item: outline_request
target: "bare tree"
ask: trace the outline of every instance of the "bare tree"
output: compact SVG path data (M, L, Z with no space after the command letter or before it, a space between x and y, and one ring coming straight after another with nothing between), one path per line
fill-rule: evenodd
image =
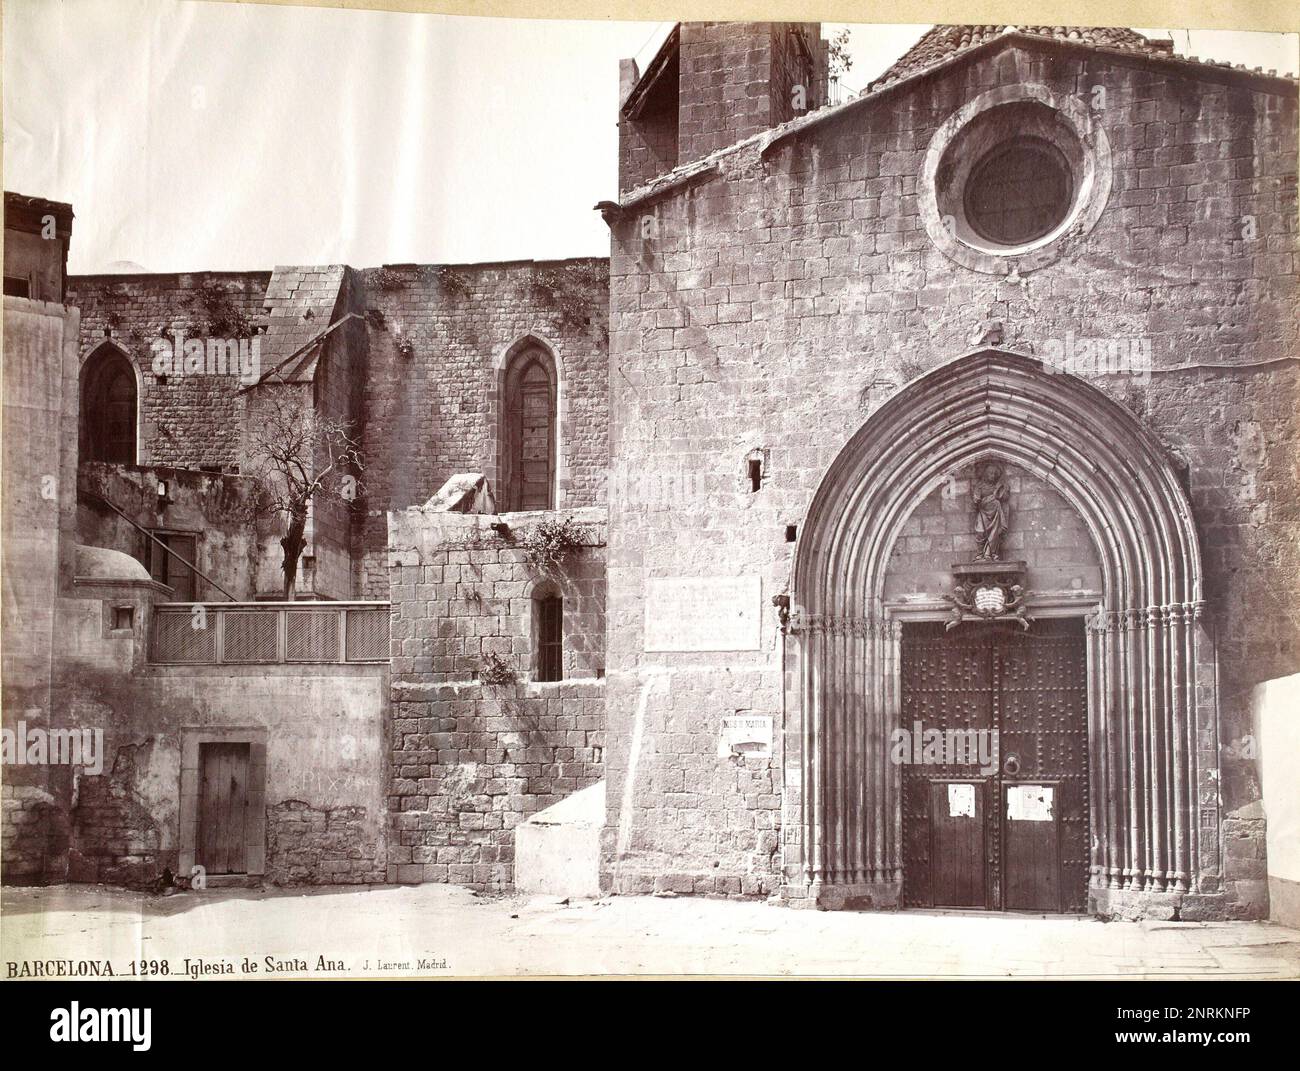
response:
M266 391L258 400L255 418L249 422L248 445L253 464L251 474L259 483L259 494L252 511L261 516L272 515L280 518L286 530L280 541L283 550L284 600L293 600L299 560L305 547L305 531L310 505L319 495L336 494L350 503L360 491L357 474L363 469L359 443L353 436L350 424L320 415L292 392Z
M850 32L846 26L840 29L834 36L828 39L829 75L831 79L837 79L851 70L853 59L849 50L850 42Z

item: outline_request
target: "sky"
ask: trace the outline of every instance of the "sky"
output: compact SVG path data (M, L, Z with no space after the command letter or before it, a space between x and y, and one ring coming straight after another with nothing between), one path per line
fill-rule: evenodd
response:
M246 270L293 264L452 263L608 255L608 231L593 205L617 197L617 60L636 55L643 69L672 24L514 20L165 0L4 0L4 189L73 203L76 214L69 269L77 275L133 266L151 271ZM1297 35L1172 31L1178 52L1296 72ZM849 87L858 90L914 42L927 26L851 26Z

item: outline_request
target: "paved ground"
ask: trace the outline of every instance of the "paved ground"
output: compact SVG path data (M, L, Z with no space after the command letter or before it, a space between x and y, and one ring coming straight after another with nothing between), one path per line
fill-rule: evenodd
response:
M230 965L238 977L246 957L258 964L258 978L268 975L267 956L287 967L280 975L423 975L427 976L645 974L1164 978L1300 978L1300 931L1265 923L1107 923L1076 917L962 913L823 913L750 903L681 898L623 897L563 905L552 899L482 898L456 886L428 885L416 887L329 888L310 892L215 890L157 898L89 885L3 890L0 935L3 977L35 970L34 961L108 960L116 973L129 972L132 960L166 960L171 974L184 973L186 960ZM342 968L317 972L319 957L342 962Z

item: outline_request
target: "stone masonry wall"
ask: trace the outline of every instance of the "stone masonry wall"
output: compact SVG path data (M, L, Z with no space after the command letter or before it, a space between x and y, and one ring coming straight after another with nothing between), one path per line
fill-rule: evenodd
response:
M628 191L667 172L818 107L826 99L827 47L820 37L820 23L741 23L685 22L680 24L678 52L661 73L652 97L646 100L635 120L620 115L619 160L620 191ZM802 86L802 108L796 108L795 86Z
M382 845L369 836L365 828L365 807L314 808L300 800L290 800L267 808L267 879L275 885L328 884L381 884L385 879Z
M604 879L622 887L772 874L763 864L770 811L763 794L751 795L728 760L711 759L721 716L739 710L783 717L782 655L779 634L764 621L761 650L735 653L647 655L642 647L647 577L759 575L765 614L772 595L788 590L796 531L822 474L856 428L907 381L971 349L990 320L1004 326L1006 347L1043 354L1074 339L1147 340L1150 375L1079 373L1131 410L1184 470L1203 543L1209 620L1218 650L1227 912L1260 913L1259 790L1254 762L1227 747L1249 732L1249 689L1255 682L1295 672L1300 659L1295 617L1300 601L1300 546L1294 539L1300 481L1293 462L1297 430L1296 91L1205 66L1191 71L1046 46L1001 49L849 109L763 154L757 140L719 158L721 175L664 194L614 223L611 269L611 453L632 470L659 465L680 474L685 489L666 511L617 487L610 500L608 820ZM1055 263L1013 281L958 266L932 245L918 213L921 160L937 128L961 105L994 86L1027 82L1085 101L1102 85L1106 107L1093 113L1109 138L1114 176L1109 201L1094 229ZM746 456L766 450L762 489L751 492L743 475ZM659 790L683 752L696 756L677 794ZM745 761L779 784L779 755ZM630 768L636 779L629 813L620 805ZM715 681L703 702L695 683L701 674ZM713 808L705 821L693 817L703 799Z
M139 746L129 745L118 750L111 768L96 776L85 775L80 778L76 803L72 811L72 839L68 877L73 882L95 882L138 887L150 884L160 876L169 858L164 848L164 833L160 822L134 789L137 778L134 759Z
M689 163L773 125L770 83L774 23L685 22L681 26L681 85L678 132L680 163Z
M187 467L213 466L226 471L238 471L242 410L237 375L170 375L163 382L152 371L154 340L179 328L189 337L239 338L252 335L261 314L270 272L201 272L176 274L72 276L68 280L67 304L81 308L81 353L83 358L107 339L120 347L137 365L141 385L139 462Z
M69 841L68 821L65 811L50 793L36 786L13 784L8 778L0 790L2 805L0 812L0 857L3 861L3 883L13 885L43 884L51 880L59 880L66 876Z
M385 555L388 534L385 512L423 504L454 474L482 471L496 484L492 468L500 422L499 378L506 351L530 334L552 348L559 374L558 510L604 504L607 457L607 262L598 258L563 262L524 262L462 266L394 266L363 271L366 309L372 309L363 413L366 464L354 540L359 597L386 597L389 583Z
M394 515L391 598L393 607L388 881L449 881L481 889L503 890L513 884L514 828L529 815L599 781L603 775L604 729L604 524L600 510L578 512L590 543L571 553L557 572L542 573L526 564L522 548L528 525L555 514L507 514L516 543L513 547L489 528L497 516L429 515L413 510ZM563 597L564 680L544 684L534 680L531 598L538 589ZM490 655L510 666L515 678L490 682L487 671Z

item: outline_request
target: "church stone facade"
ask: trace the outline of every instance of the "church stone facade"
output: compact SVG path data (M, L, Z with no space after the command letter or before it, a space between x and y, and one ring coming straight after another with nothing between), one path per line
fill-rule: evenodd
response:
M620 191L597 206L611 229L610 259L477 265L280 267L264 272L71 277L60 305L6 297L6 363L19 313L75 330L75 370L45 331L49 391L65 400L49 442L81 447L44 529L58 550L45 574L57 620L28 658L49 683L20 697L29 723L103 725L104 771L27 770L5 793L6 880L150 880L208 865L228 880L450 882L510 890L519 824L574 794L603 787L598 873L602 892L758 897L839 908L967 907L1181 918L1260 917L1294 899L1296 882L1274 867L1256 744L1259 688L1297 673L1296 81L1174 55L1170 44L1119 29L936 27L858 98L826 107L828 50L816 24L683 24L644 70L620 68ZM293 602L280 598L279 527L245 508L258 492L248 447L270 397L354 428L362 462L351 483L315 496ZM158 372L155 339L177 335L257 343L252 370ZM234 830L211 817L228 772L241 819Z

